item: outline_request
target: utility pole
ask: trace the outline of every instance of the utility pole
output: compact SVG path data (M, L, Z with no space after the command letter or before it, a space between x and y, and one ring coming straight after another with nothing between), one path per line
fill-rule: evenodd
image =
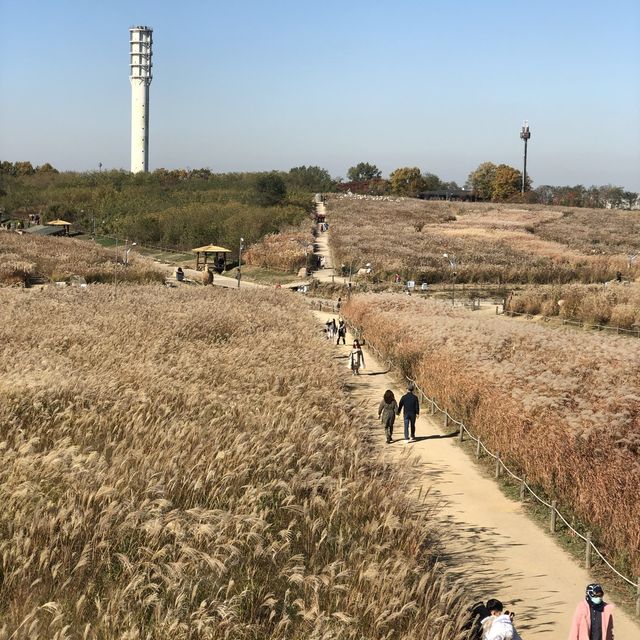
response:
M529 128L528 121L525 120L522 127L520 134L520 138L524 141L524 169L523 173L521 193L524 194L526 189L527 163L527 143L531 136Z
M242 251L244 247L244 238L240 237L239 248L239 259L238 264L237 283L237 287L240 288L241 278L241 273L242 255Z

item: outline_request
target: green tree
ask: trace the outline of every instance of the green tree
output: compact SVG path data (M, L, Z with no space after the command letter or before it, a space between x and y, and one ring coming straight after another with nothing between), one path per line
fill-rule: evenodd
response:
M442 186L442 182L440 178L436 174L427 172L423 176L423 190L434 191L440 190Z
M491 186L491 200L506 200L521 192L522 184L522 175L520 171L506 164L500 164L495 169Z
M492 188L497 166L491 162L484 162L477 167L474 171L470 173L467 180L466 187L470 189L480 198L486 200L490 200L492 196Z
M334 182L327 170L317 166L304 166L291 168L286 179L290 187L312 192L323 192L333 190Z
M424 187L424 180L422 176L421 171L418 167L402 167L394 170L389 177L392 192L399 195L410 196L415 197Z
M382 173L377 167L378 166L369 163L361 162L355 166L348 169L347 176L350 181L356 182L377 179L381 177Z
M260 206L274 206L283 203L286 198L287 192L286 185L282 177L275 172L261 175L256 180L254 188L254 201Z

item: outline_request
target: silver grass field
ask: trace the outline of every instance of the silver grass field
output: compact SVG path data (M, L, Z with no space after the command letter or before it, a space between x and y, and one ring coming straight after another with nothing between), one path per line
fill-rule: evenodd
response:
M112 287L97 284L86 289L0 290L0 639L180 638L412 638L449 640L459 637L464 595L437 562L439 543L431 507L407 500L412 471L399 471L380 462L369 440L371 428L346 396L342 371L304 304L283 291L243 292L208 289L166 289L156 285L120 287L114 300Z

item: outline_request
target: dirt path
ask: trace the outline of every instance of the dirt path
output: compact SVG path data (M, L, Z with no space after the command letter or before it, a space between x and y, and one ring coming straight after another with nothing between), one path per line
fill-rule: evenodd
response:
M347 361L353 336L349 336L346 346L336 347L336 357L344 359L346 376L353 396L362 406L363 417L377 424L382 455L399 464L406 464L409 456L415 458L423 481L415 486L415 494L429 492L430 499L440 503L438 518L445 532L446 556L442 559L480 601L496 596L510 609L517 612L516 626L524 639L564 640L568 638L572 615L576 605L584 596L584 589L593 579L549 536L544 533L526 514L520 504L507 498L492 479L486 478L465 451L456 443L455 432L447 434L423 411L416 424L417 443L404 445L402 418L396 420L393 445L384 445L384 432L377 418L377 408L385 389L393 389L397 399L406 391L394 375L364 347L366 366L361 376L350 376L347 370ZM619 610L615 611L616 640L635 640L640 638L640 624ZM327 232L319 237L318 253L330 259ZM335 315L323 312L313 312L322 323Z
M416 430L417 443L404 445L402 418L396 420L393 445L384 445L384 432L377 418L377 407L386 389L393 389L397 399L406 391L393 374L364 347L366 367L360 376L351 376L346 369L352 336L348 337L347 346L336 347L336 357L344 361L347 380L354 398L361 404L364 419L374 421L378 426L379 441L383 456L404 465L408 456L416 457L423 481L415 486L415 493L429 491L430 498L440 504L438 518L445 533L446 555L443 559L454 575L461 577L471 593L477 595L477 600L498 597L511 609L517 611L516 625L524 639L567 640L574 607L583 597L585 586L593 580L557 543L530 520L519 503L504 496L494 481L483 476L474 462L456 442L456 432L446 434L425 412L418 418ZM640 626L620 610L615 611L616 640L632 640L640 638ZM322 323L335 315L323 312L313 312Z
M173 284L184 286L195 283L202 284L203 280L203 272L192 269L184 269L185 278L188 282L178 282L175 278L175 266L158 263L163 267L166 272L167 280ZM237 288L238 284L236 278L221 275L217 273L214 273L213 285L229 288ZM252 282L242 278L240 288L265 288L265 285Z

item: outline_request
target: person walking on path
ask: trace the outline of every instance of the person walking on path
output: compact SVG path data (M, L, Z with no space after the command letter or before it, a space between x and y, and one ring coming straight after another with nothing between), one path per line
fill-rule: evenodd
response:
M382 400L378 408L378 417L380 418L385 430L386 439L386 443L389 444L392 442L393 428L398 407L395 397L392 391L388 389L385 392Z
M603 599L604 593L602 586L596 583L587 585L585 599L578 604L573 617L569 640L613 640L614 636L613 611L613 605L605 603Z
M337 335L338 335L336 344L339 345L340 343L341 338L342 340L344 345L346 345L346 326L343 319L339 321L338 331Z
M364 356L360 345L358 341L359 340L355 340L349 358L350 367L353 375L359 375L360 367L364 368L365 365L364 360Z
M413 393L414 389L414 384L410 382L407 386L407 393L403 395L398 406L397 415L399 415L404 409L404 436L405 444L409 442L415 442L415 425L416 419L419 414L419 401L416 395Z

